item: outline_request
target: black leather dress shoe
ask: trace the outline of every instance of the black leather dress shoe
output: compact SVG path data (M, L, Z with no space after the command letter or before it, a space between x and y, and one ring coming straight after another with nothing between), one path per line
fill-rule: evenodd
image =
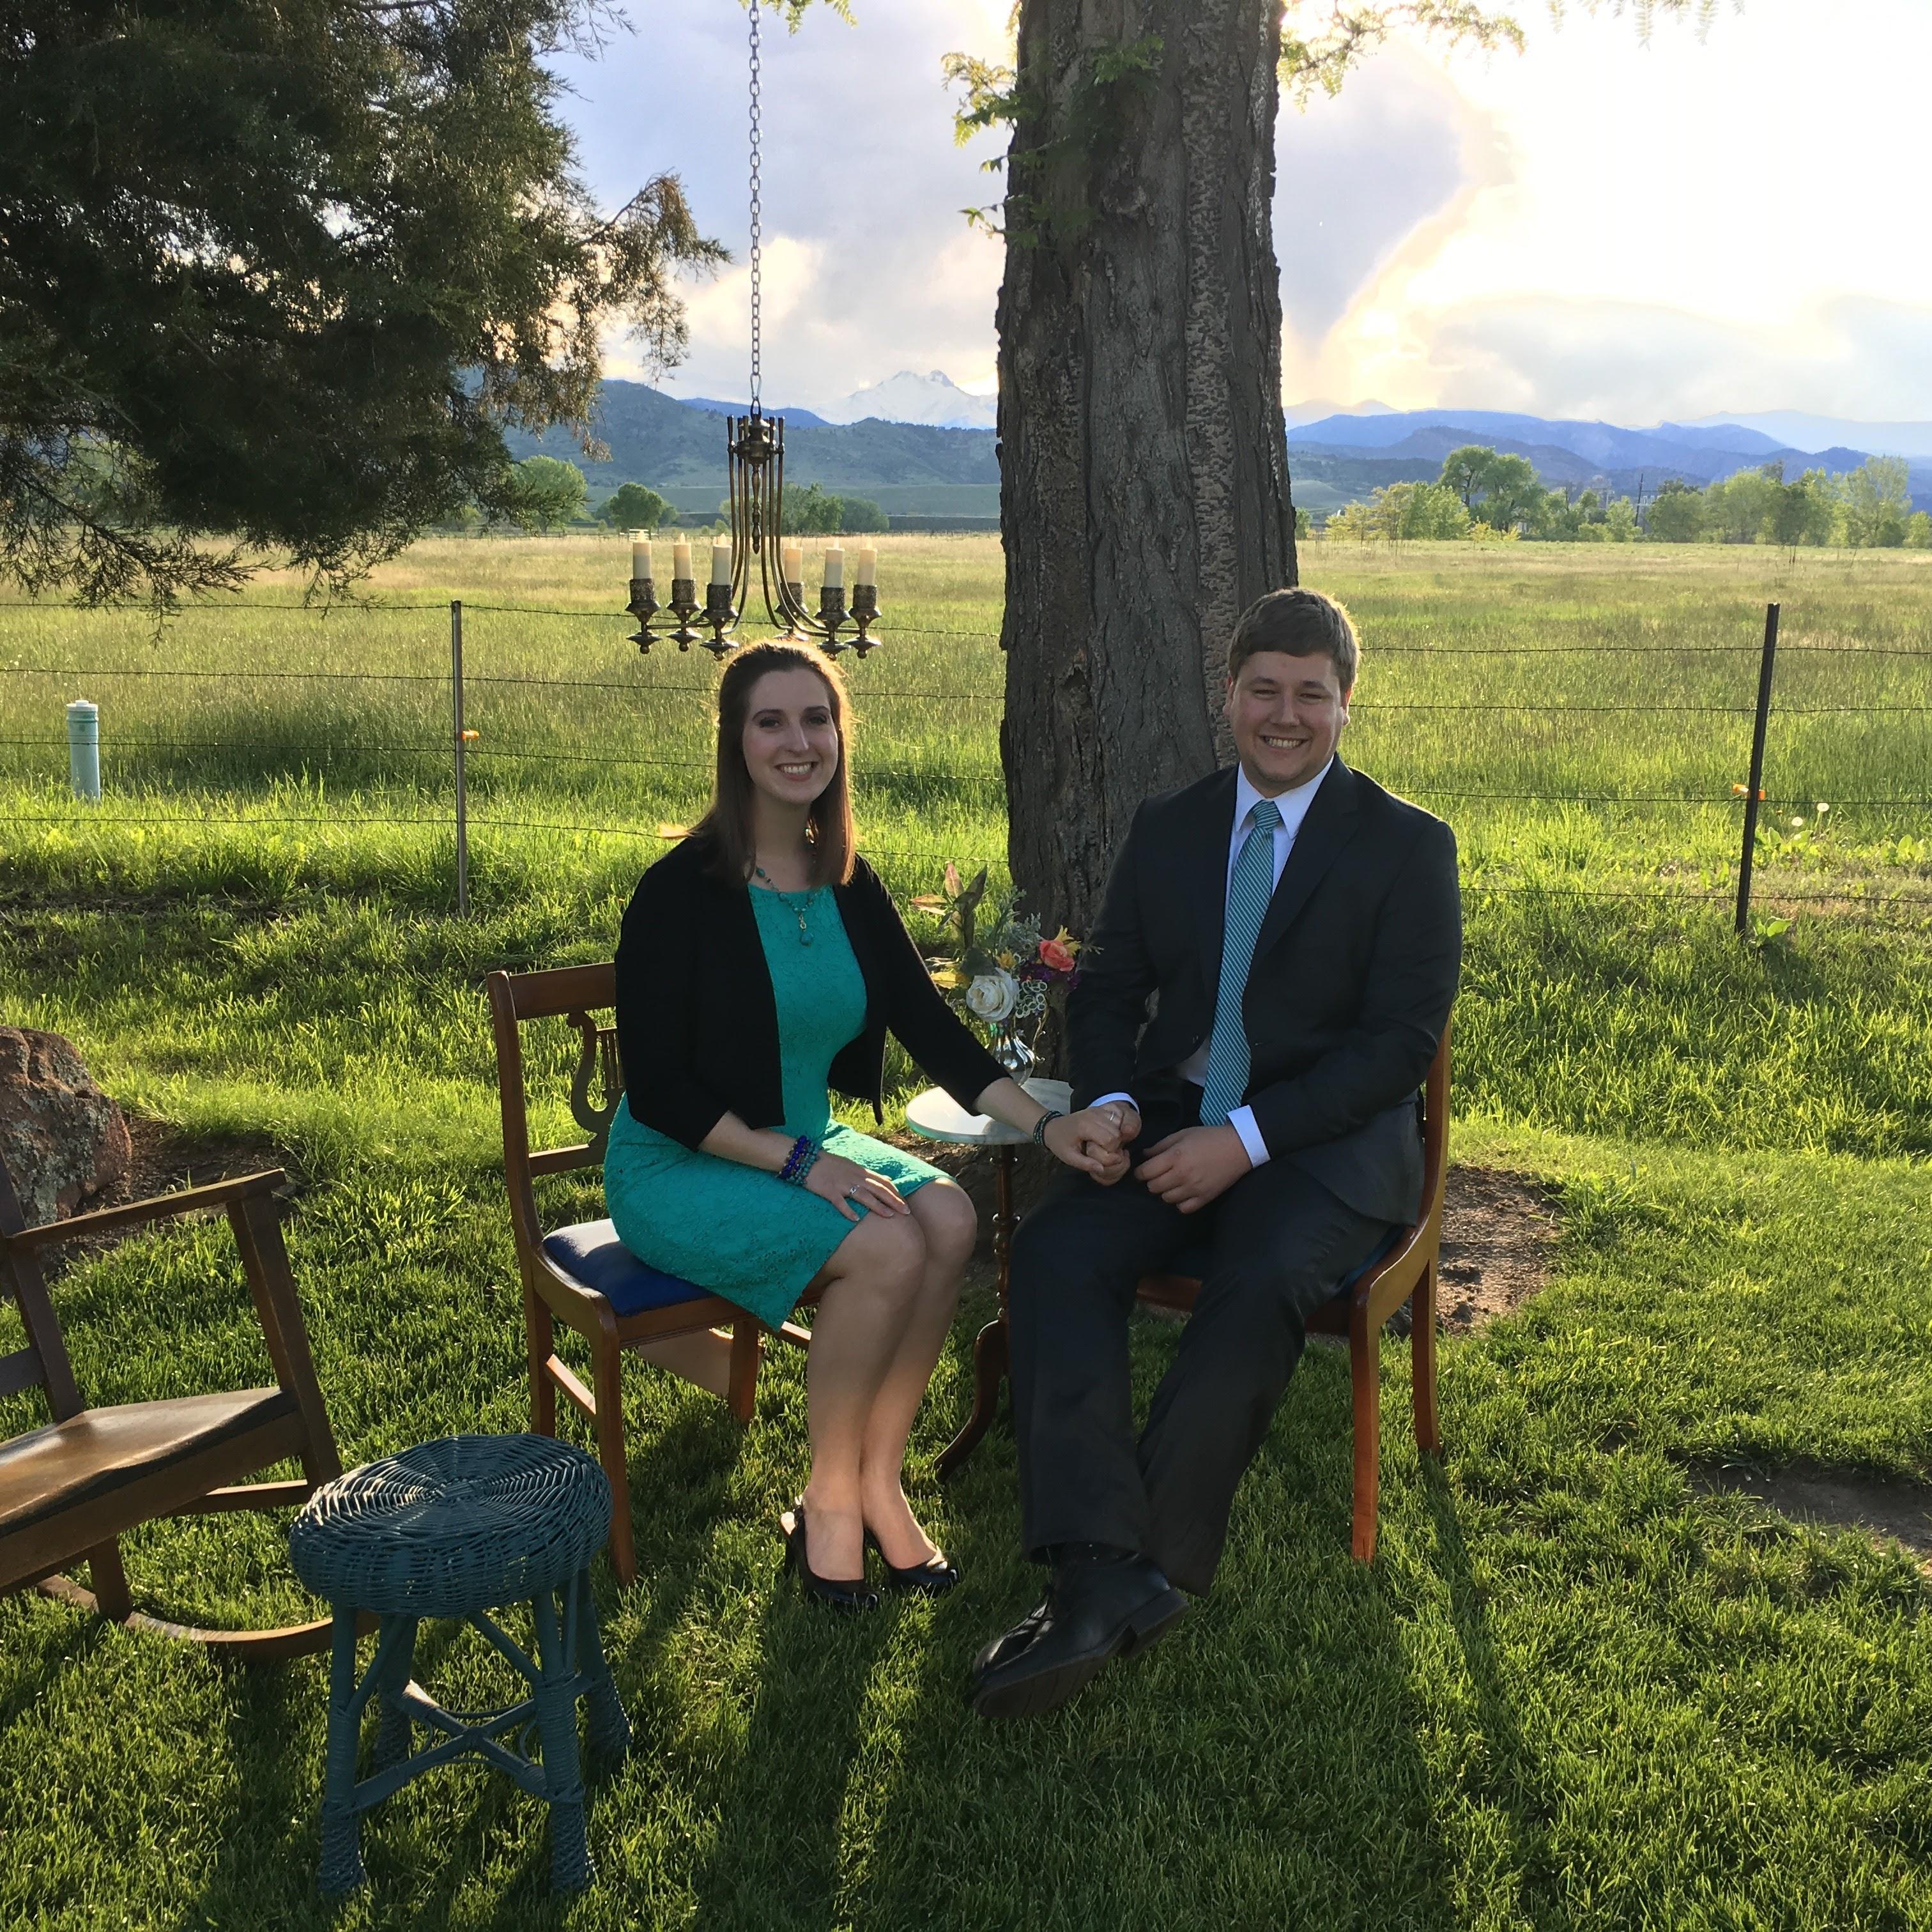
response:
M1046 1599L1029 1617L980 1654L970 1693L974 1708L982 1718L1001 1718L1037 1715L1057 1708L1076 1694L1112 1658L1146 1648L1185 1612L1187 1600L1150 1560L1136 1556L1121 1562L1071 1564L1057 1570Z
M974 1658L970 1676L971 1694L975 1697L986 1675L1001 1664L1010 1661L1031 1642L1052 1612L1053 1598L1050 1585L1047 1594L1040 1604L1013 1627L982 1647Z

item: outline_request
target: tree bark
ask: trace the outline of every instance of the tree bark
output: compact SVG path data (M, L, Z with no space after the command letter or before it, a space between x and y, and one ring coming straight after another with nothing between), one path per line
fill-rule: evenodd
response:
M1280 307L1271 228L1280 8L1268 0L1023 0L1018 27L1018 107L1008 167L1006 267L999 304L1002 525L1006 556L1004 766L1010 802L1010 857L1016 883L1045 927L1090 932L1114 853L1142 799L1204 775L1226 748L1220 716L1227 644L1238 613L1264 590L1294 583L1296 565L1280 388ZM1138 46L1150 71L1107 82L1106 62Z

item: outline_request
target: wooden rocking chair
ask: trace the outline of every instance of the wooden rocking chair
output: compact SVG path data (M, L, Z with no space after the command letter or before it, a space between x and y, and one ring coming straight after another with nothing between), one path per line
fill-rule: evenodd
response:
M532 1430L555 1436L559 1390L591 1421L614 1500L609 1550L619 1581L628 1584L636 1576L621 1397L621 1358L627 1349L724 1397L741 1423L752 1416L765 1325L736 1304L696 1285L650 1268L625 1250L608 1219L546 1232L536 1204L535 1179L586 1168L600 1168L623 1085L614 1030L593 1017L614 1002L614 964L604 963L515 974L499 970L486 978L498 1070L506 1172L513 1235L522 1283ZM530 1145L520 1028L526 1022L563 1016L581 1036L570 1096L573 1117L589 1138L580 1144L533 1151ZM559 1322L583 1336L590 1351L592 1389L556 1352ZM800 1346L809 1342L809 1330L789 1322L772 1332Z
M220 1630L186 1628L134 1610L116 1540L122 1533L160 1516L296 1505L342 1471L321 1396L272 1195L285 1178L276 1168L28 1228L4 1164L0 1164L0 1280L21 1310L28 1346L0 1359L0 1396L44 1387L53 1421L0 1444L0 1592L29 1587L129 1627L196 1642L249 1661L269 1660L326 1647L332 1628L328 1619L269 1630ZM212 1209L224 1211L232 1228L277 1379L276 1385L91 1408L84 1405L38 1258L41 1249L71 1240ZM300 1479L250 1483L242 1480L291 1456L301 1460ZM84 1559L92 1574L92 1591L60 1573Z

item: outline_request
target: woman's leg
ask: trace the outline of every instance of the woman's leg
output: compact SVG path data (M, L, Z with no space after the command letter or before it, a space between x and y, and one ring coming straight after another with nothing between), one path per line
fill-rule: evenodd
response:
M975 1210L963 1190L948 1180L931 1180L910 1196L912 1215L924 1233L925 1264L920 1287L872 1406L864 1434L862 1480L864 1520L878 1538L887 1562L904 1568L924 1562L937 1552L904 1497L902 1480L906 1443L956 1311L962 1276L974 1247L976 1230Z
M851 1579L863 1574L862 1467L868 1423L922 1288L927 1265L922 1225L912 1215L868 1214L848 1235L814 1281L824 1289L813 1322L806 1371L812 1471L804 1496L808 1526L806 1552L814 1574L832 1579Z

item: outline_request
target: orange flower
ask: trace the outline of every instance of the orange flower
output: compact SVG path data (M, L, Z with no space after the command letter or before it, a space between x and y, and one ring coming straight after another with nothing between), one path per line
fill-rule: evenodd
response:
M1041 940L1037 955L1041 963L1056 971L1067 972L1072 970L1075 963L1074 954L1058 939L1048 938Z

